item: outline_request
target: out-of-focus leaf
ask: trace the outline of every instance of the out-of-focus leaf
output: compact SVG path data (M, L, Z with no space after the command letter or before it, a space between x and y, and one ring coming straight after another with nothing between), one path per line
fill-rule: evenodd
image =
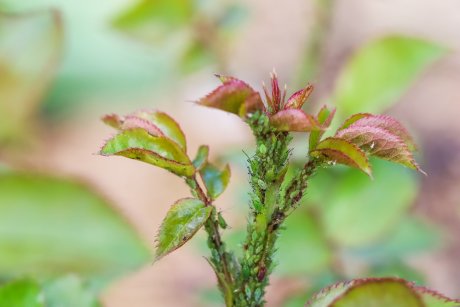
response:
M209 152L209 146L205 145L201 145L198 149L197 153L193 161L193 164L196 170L199 171L207 163Z
M358 147L352 143L339 138L330 137L320 142L316 147L316 149L311 152L312 157L319 156L323 156L333 163L338 163L357 168L361 170L368 175L371 176L371 167L367 157L365 153Z
M186 24L190 21L193 13L193 2L189 0L139 0L136 4L124 12L117 16L114 22L115 27L139 38L149 41L154 41L160 39L166 39L173 31Z
M337 132L335 137L344 139L356 145L360 148L372 155L382 159L401 164L409 168L417 170L422 173L424 173L415 160L408 146L401 138L387 130L386 129L372 126L360 126L355 123L344 129Z
M415 199L417 187L417 182L410 172L388 162L376 160L373 164L374 182L353 169L348 169L331 172L332 176L326 172L323 176L320 171L312 180L311 190L320 184L313 184L317 180L326 185L321 189L322 193L313 198L319 203L318 209L322 211L321 217L328 236L342 246L360 246L367 245L379 239L393 229L394 225L400 221L409 207ZM322 177L333 178L322 181Z
M329 110L327 106L323 106L318 113L316 118L318 122L322 127L325 130L317 131L313 131L310 133L309 140L309 149L310 151L315 149L318 142L319 142L325 131L330 125L334 116L336 111L335 109Z
M340 74L334 95L340 114L342 118L358 112L380 113L395 103L408 87L420 74L426 67L445 54L445 49L435 44L415 38L396 36L389 36L372 41L358 51L345 65Z
M332 253L328 246L324 236L313 216L305 211L301 211L294 214L287 219L285 223L285 230L282 231L277 244L277 250L275 257L277 263L276 272L281 274L294 275L316 274L327 268L332 259Z
M390 261L386 260L386 263L374 266L369 269L368 277L375 277L379 278L388 277L393 277L402 278L406 280L409 280L418 284L425 284L425 279L422 273L404 263L399 260Z
M43 288L45 296L46 306L49 307L101 307L101 305L96 298L94 293L75 275L71 275L47 282L44 284Z
M180 61L180 66L181 70L185 73L190 73L199 69L213 62L213 55L209 49L202 43L197 41L192 41L189 45L184 52Z
M273 127L280 131L304 132L317 131L324 130L314 117L306 113L302 110L298 109L288 109L286 110L282 110L270 117L270 121Z
M157 243L155 256L155 260L158 260L168 254L180 247L193 237L195 233L199 230L210 216L212 209L211 207L207 206L200 200L192 198L185 198L178 201L171 207L161 225L157 239Z
M200 171L200 174L204 182L210 198L215 199L222 194L225 190L229 182L231 173L228 163L223 170L220 170L215 166L209 163L205 164Z
M335 299L339 297L344 293L353 285L353 282L341 282L332 285L323 289L312 297L307 303L306 306L311 307L329 307L335 300Z
M433 248L439 246L440 235L438 230L422 221L414 217L406 217L397 224L393 226L393 230L387 234L385 238L373 244L356 249L350 251L354 257L365 260L367 262L381 263L400 259L411 255L415 255Z
M62 42L62 33L60 17L55 11L44 11L39 13L16 15L9 15L0 12L0 113L3 117L0 121L0 144L4 142L11 142L24 135L30 129L43 95L54 77L61 52Z
M198 104L209 107L215 108L244 117L248 114L256 111L265 109L262 101L258 92L255 91L245 82L235 78L226 76L218 76L223 84L218 87L209 94L198 101Z
M176 143L165 137L156 137L151 135L143 129L139 128L123 131L106 142L99 153L106 156L117 155L143 161L168 170L180 176L190 176L195 172L193 165L188 157L180 146Z
M0 251L0 275L9 278L25 275L35 276L41 278L60 276L67 273L75 273L99 282L105 282L138 268L149 261L150 253L144 242L129 223L117 212L109 206L107 202L84 185L71 181L38 174L16 173L1 173L0 178Z
M397 306L406 307L424 307L424 304L418 296L403 280L385 278L387 279L364 280L359 282L355 282L348 290L335 300L332 306L341 307L370 307L368 306L379 307Z
M27 279L21 279L6 284L0 287L0 307L44 307L43 296L40 286L35 282L31 280Z

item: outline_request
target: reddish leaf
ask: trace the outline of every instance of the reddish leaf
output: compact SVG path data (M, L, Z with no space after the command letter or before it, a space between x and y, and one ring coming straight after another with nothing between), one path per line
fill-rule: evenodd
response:
M365 153L357 146L343 139L330 137L322 141L317 145L316 149L311 152L312 156L317 157L321 156L325 157L328 161L332 162L346 165L360 169L368 175L371 176L371 167L369 163L368 159Z
M122 124L123 122L123 118L116 114L109 114L102 117L102 121L109 126L114 128L117 129L121 129Z
M370 154L383 159L402 164L410 168L415 169L425 174L415 161L411 152L405 142L398 136L393 134L387 130L378 127L364 126L354 126L352 125L347 128L337 132L336 137L344 139L356 145Z
M130 115L125 117L123 121L121 126L121 130L127 130L137 128L141 128L147 131L150 135L157 136L164 136L163 132L156 126L151 122L146 119L138 117L133 115Z
M280 131L305 132L318 131L323 129L314 117L308 114L301 110L297 109L289 109L287 110L282 110L270 117L270 121L273 127Z
M392 117L387 115L380 115L362 114L363 116L350 125L353 126L369 126L382 128L399 137L404 141L410 150L414 150L416 147L414 142L407 130L403 127L401 123Z
M302 108L302 107L311 94L314 88L313 85L309 84L306 87L294 93L287 101L284 107L284 109L291 109L293 108L298 109Z
M212 92L198 101L198 104L218 109L238 115L242 113L245 115L249 113L249 109L252 113L255 110L264 110L264 105L257 92L252 89L247 83L232 77L218 76L223 83L222 85L218 87ZM242 111L242 106L249 100L248 104L244 106Z
M372 114L368 113L356 113L358 114L354 114L345 120L338 130L341 130L347 128L352 124L359 120L360 119L370 116L372 116Z

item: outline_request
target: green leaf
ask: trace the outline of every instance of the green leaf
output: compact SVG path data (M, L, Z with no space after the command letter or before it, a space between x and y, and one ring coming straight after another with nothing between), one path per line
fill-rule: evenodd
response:
M155 41L161 39L166 39L170 36L172 31L176 30L190 22L193 15L193 2L189 0L139 0L136 4L120 14L114 21L115 27L139 38L148 41Z
M330 307L333 302L350 288L353 284L353 282L341 282L332 285L323 289L312 297L306 304L307 307Z
M322 232L319 224L311 213L300 211L293 214L285 221L285 228L280 234L277 244L277 251L275 254L275 262L278 263L276 267L276 273L286 275L303 276L315 274L319 273L326 269L331 264L332 258L332 252L329 247Z
M381 113L395 103L426 67L445 54L445 50L439 46L419 39L399 36L389 36L370 42L362 48L346 63L339 76L334 96L339 111L342 118L358 112Z
M311 151L315 149L317 144L318 143L325 132L326 129L329 128L336 111L335 109L331 110L328 109L327 106L323 106L318 113L316 118L319 124L322 126L324 130L317 131L313 131L310 133L309 140L309 150Z
M375 160L373 164L374 181L369 180L355 169L345 169L341 170L337 168L330 172L324 171L319 172L311 181L311 192L316 188L321 189L321 194L313 197L322 205L317 208L322 211L321 217L327 236L342 246L362 246L370 244L393 230L394 225L400 222L407 210L415 200L417 188L417 181L408 171L384 161ZM330 177L327 181L321 179L325 176ZM319 186L319 182L323 182L323 187ZM318 180L318 184L313 183Z
M348 290L335 300L335 302L329 306L340 307L367 307L371 306L376 307L398 306L403 307L424 307L423 303L416 293L410 288L404 280L386 278L384 279L372 279L355 281L353 285Z
M75 275L70 275L54 280L45 283L43 287L46 300L46 306L49 307L100 307L102 306L98 301L94 293Z
M186 150L186 139L184 134L178 123L171 117L164 112L154 111L150 112L148 111L141 111L134 113L134 116L147 120L159 128L164 135L177 143L182 148L185 153Z
M101 154L106 156L117 155L139 160L163 168L181 176L190 176L194 174L195 170L191 162L188 157L180 146L166 137L161 137L153 136L143 129L139 128L123 131L107 141L100 151Z
M435 291L428 289L424 287L418 287L414 286L413 288L418 294L422 299L426 307L460 307L460 300L456 299L451 299Z
M24 173L0 173L0 251L0 271L2 276L9 278L26 275L41 278L60 276L71 272L98 282L106 282L137 269L149 261L150 253L146 245L134 228L100 196L84 185L70 180L60 179L44 175Z
M205 145L201 145L198 149L197 153L194 160L193 159L193 164L196 170L198 171L202 169L207 163L209 152L209 146Z
M21 279L6 284L0 287L0 307L45 307L43 300L43 295L41 291L40 286L35 282L31 280L27 279Z
M320 142L316 147L316 149L311 152L312 157L318 156L322 156L326 158L330 162L342 164L360 169L361 170L368 175L371 176L371 167L367 157L365 153L357 146L342 139L330 137Z
M62 30L60 16L56 11L46 10L30 14L5 14L0 11L0 113L3 117L0 121L0 143L17 142L19 137L25 137L33 131L32 127L39 105L55 74L62 50Z
M193 237L195 233L199 230L210 216L212 209L210 206L206 206L202 201L192 198L184 198L172 205L161 225L157 239L157 243L155 256L155 260L158 260L168 254L180 247Z
M228 164L225 166L223 170L218 169L217 167L209 163L207 163L200 171L201 178L202 178L207 190L208 195L211 199L215 199L222 194L225 190L229 182L231 173L230 168Z

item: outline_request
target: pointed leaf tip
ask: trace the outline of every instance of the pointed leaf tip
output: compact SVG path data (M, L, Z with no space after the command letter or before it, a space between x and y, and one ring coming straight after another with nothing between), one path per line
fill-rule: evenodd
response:
M306 87L296 92L292 95L290 97L287 101L284 107L284 109L289 109L293 108L298 109L302 108L302 107L308 99L312 92L313 92L314 86L310 84L309 83Z
M202 168L200 172L201 177L207 189L208 195L211 199L215 199L222 194L225 190L230 180L231 172L230 168L228 164L221 170L215 166L207 162Z
M209 217L213 208L205 205L201 200L193 198L185 198L177 201L169 210L160 227L156 242L155 262L157 261L166 255L179 248L192 238L198 230L202 227Z

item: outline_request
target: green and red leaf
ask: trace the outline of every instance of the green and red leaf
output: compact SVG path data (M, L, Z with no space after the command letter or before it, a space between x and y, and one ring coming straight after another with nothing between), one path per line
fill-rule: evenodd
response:
M209 94L198 101L198 104L209 107L215 108L241 116L249 113L249 111L253 112L253 110L264 110L265 108L259 94L246 83L238 79L231 77L219 76L217 77L224 83Z
M302 107L309 97L313 91L314 87L310 84L309 83L306 87L296 92L292 95L290 97L287 101L284 107L284 109L298 109L302 108Z
M270 117L270 121L273 127L280 131L304 132L317 131L323 130L323 129L316 119L312 116L299 109L290 109L286 110L282 110L275 114Z
M105 145L101 148L100 154L106 156L116 155L123 156L133 159L139 160L163 168L181 176L190 176L194 174L195 170L193 165L188 157L183 150L177 143L166 137L150 135L147 131L141 128L137 128L123 131L107 141Z
M184 198L172 205L162 223L157 238L156 243L155 261L156 261L180 247L193 237L196 232L200 229L210 216L212 210L212 206L206 206L201 200L193 198Z
M356 145L369 154L378 157L382 159L401 164L424 173L414 159L412 154L409 148L401 138L385 129L377 127L352 125L347 128L340 130L336 133L335 137L344 139Z
M361 170L368 175L371 176L371 167L368 159L365 153L357 146L343 139L339 138L330 137L320 142L316 147L310 154L314 157L321 157L325 158L329 162L337 163L346 165L357 168Z
M317 122L322 126L323 130L316 131L312 131L310 134L309 139L309 151L314 150L318 142L319 142L325 131L330 125L334 117L336 110L337 109L331 109L333 110L328 109L326 105L324 105L320 110L317 115L316 118Z

